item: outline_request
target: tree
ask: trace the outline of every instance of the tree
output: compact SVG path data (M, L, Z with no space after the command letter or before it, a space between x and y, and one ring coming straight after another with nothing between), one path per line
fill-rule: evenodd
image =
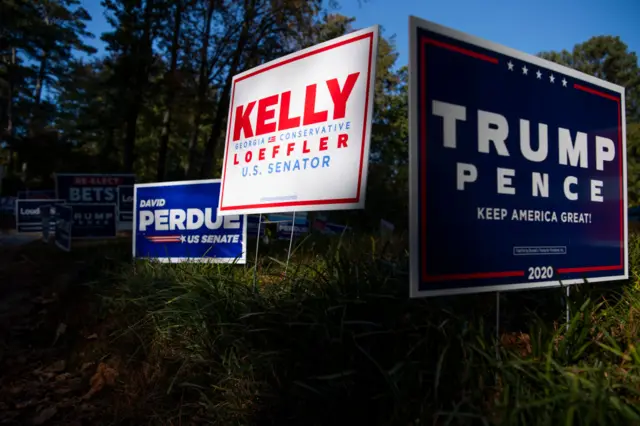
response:
M166 162L170 133L172 115L176 93L178 89L178 80L177 67L179 51L180 34L182 22L183 8L182 0L176 0L174 7L173 29L171 38L170 57L170 68L165 77L165 99L163 123L158 152L158 158L156 180L161 181L164 179L166 171Z
M60 80L72 62L74 53L81 51L91 54L94 50L83 43L81 38L92 36L86 30L85 21L91 19L78 0L45 0L37 2L2 0L0 4L0 26L2 33L0 40L0 94L4 108L0 108L3 124L0 139L4 146L8 148L8 160L10 165L14 163L14 153L18 153L18 163L24 162L27 156L34 151L39 143L38 138L50 139L56 112L55 98L60 89Z
M621 86L625 88L627 127L628 186L629 204L634 205L640 202L640 132L637 127L640 122L640 69L636 52L630 52L627 45L618 37L610 36L597 36L575 46L571 52L564 50L560 52L543 52L538 55L543 58L574 69Z
M160 0L103 0L102 4L108 12L108 21L114 28L114 32L102 34L102 38L107 44L107 50L113 55L114 81L119 87L125 126L125 134L123 142L123 170L128 172L133 171L135 158L135 147L138 117L149 88L150 74L154 64L153 43L158 30L158 26L163 20L159 13Z

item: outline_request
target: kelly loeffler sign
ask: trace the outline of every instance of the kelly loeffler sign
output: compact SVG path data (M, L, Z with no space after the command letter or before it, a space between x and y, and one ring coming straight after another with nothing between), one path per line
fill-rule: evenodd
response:
M378 27L374 26L300 51L234 76L223 164L219 211L221 215L364 208L369 150L378 37Z
M628 278L627 258L625 100L623 88L548 61L419 19L410 17L410 137L411 297L555 286Z

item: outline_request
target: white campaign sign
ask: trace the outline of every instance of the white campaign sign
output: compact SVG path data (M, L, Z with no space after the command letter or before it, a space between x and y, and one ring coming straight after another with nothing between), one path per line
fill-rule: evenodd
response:
M364 208L368 163L378 37L378 26L373 26L300 51L234 76L227 131L219 208L219 215L350 209Z

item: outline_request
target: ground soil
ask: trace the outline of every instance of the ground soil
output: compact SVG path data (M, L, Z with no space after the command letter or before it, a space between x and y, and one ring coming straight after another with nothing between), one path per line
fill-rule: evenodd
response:
M110 389L116 382L118 373L98 348L102 337L91 328L96 327L96 306L88 290L77 284L88 264L39 240L23 246L0 248L0 425L38 425L43 424L60 425L107 424L111 396Z

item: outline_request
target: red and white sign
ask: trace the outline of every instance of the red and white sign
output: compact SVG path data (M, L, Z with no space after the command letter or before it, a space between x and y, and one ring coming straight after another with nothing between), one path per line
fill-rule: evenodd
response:
M378 40L378 26L373 26L300 51L234 76L227 129L219 210L219 215L266 213L364 208L368 163Z

